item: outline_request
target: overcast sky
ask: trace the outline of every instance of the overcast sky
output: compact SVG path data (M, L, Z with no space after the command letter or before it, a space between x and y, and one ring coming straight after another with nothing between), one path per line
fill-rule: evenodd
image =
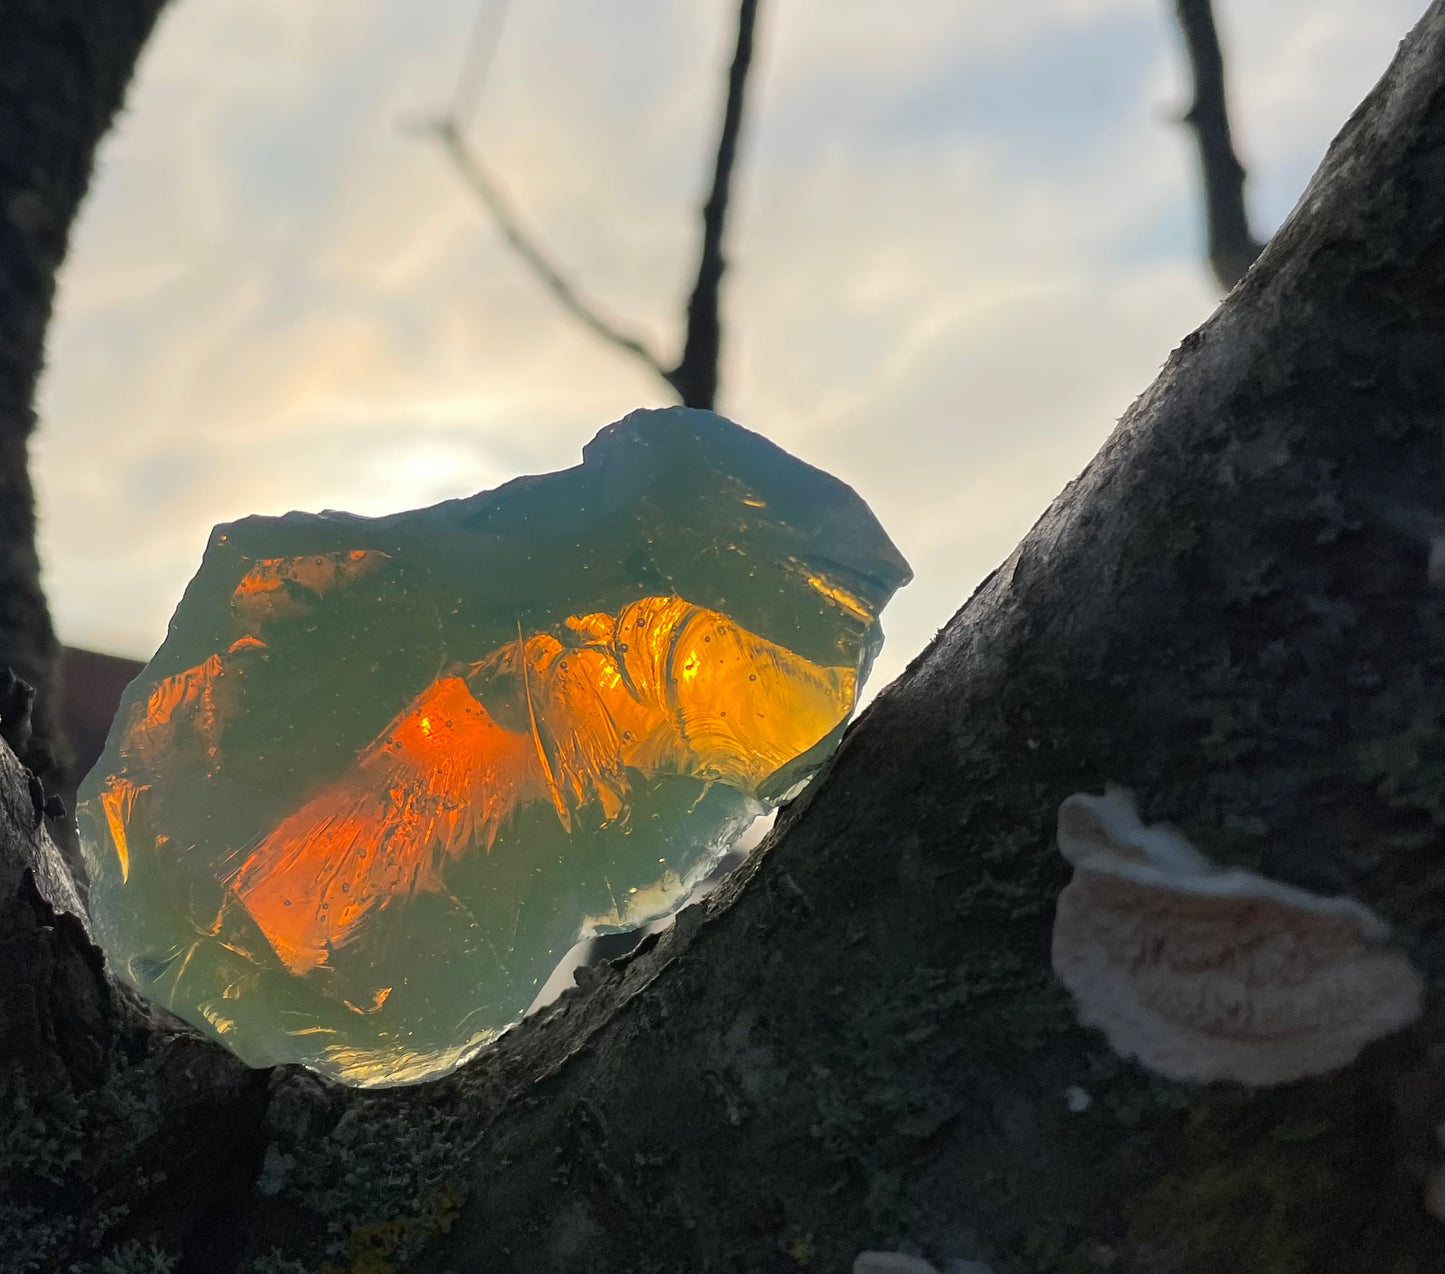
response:
M635 407L672 401L654 377L574 325L516 261L433 149L401 127L449 100L478 0L174 0L142 62L126 114L107 143L62 276L35 451L46 584L63 641L144 658L155 648L214 522L296 508L382 513L481 490L520 474L572 465L595 430ZM1195 152L1175 119L1189 99L1170 0L764 0L728 240L721 411L849 482L868 500L917 572L884 617L889 639L874 686L893 678L1084 464L1177 343L1218 301L1204 265ZM599 303L675 354L735 27L736 0L513 0L473 136L531 222ZM1289 211L1330 141L1425 6L1419 0L1216 0L1253 226L1268 235Z

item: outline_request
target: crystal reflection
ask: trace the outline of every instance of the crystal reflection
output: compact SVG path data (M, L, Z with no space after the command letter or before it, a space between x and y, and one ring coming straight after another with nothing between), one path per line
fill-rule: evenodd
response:
M218 874L222 892L217 912L184 950L134 965L180 1011L196 1000L208 1025L223 1035L237 1032L236 1007L254 981L234 958L309 978L340 969L353 992L338 998L350 1014L376 1015L391 997L392 986L356 984L358 971L375 963L369 942L421 895L451 896L448 866L471 855L487 856L525 810L540 809L567 838L630 830L634 792L660 778L691 779L703 795L715 783L751 798L761 782L822 740L845 720L856 698L856 670L820 666L706 608L674 596L649 596L617 612L569 617L557 632L523 634L479 660L447 668L409 702L341 775L326 783ZM266 643L250 634L192 668L162 679L133 713L118 748L127 772L111 776L98 795L121 879L130 878L134 823L149 829L155 856L177 851L170 836L156 833L165 813L146 807L153 786L142 779L177 750L215 760L230 720L244 711L245 668ZM668 913L689 884L664 854L650 878L605 874L607 904L592 909L622 929ZM252 621L294 616L296 604L266 581L309 577L311 587L347 578L306 563L265 562L245 576L236 593ZM367 1051L339 1042L333 1052L348 1078L366 1078L378 1065ZM204 985L220 973L232 979L220 992L221 1012ZM220 960L196 957L208 944L231 955Z

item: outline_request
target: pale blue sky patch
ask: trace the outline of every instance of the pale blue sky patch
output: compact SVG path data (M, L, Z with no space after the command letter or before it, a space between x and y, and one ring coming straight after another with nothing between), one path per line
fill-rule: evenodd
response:
M1048 32L1024 47L990 58L961 58L948 75L918 85L892 102L872 123L871 140L879 148L895 148L902 137L917 145L986 146L1007 168L1031 172L1090 165L1109 143L1113 128L1135 126L1134 109L1151 81L1155 61L1162 56L1160 22L1155 15L1114 15L1089 28Z
M652 374L578 328L520 266L435 151L400 126L449 101L476 10L471 0L176 0L146 56L126 114L108 142L64 270L35 447L47 587L64 641L129 654L150 653L216 521L297 507L378 513L469 493L520 474L571 465L600 425L671 396ZM894 0L793 0L765 4L727 244L722 410L858 487L918 571L884 620L890 638L873 685L896 675L1088 460L1176 343L1213 310L1192 140L1172 119L1188 104L1187 79L1167 0L911 0L904 21ZM734 34L734 0L513 0L473 135L522 211L587 293L675 358ZM1337 129L1383 70L1424 0L1217 0L1254 224L1269 233L1289 210Z

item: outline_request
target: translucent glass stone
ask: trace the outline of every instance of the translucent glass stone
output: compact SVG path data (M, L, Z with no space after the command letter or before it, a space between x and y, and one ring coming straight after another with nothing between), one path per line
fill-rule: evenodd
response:
M877 615L910 571L865 504L849 487L719 416L679 408L634 413L595 437L580 466L421 510L372 519L332 512L251 518L217 528L158 653L126 693L101 761L82 786L79 815L95 933L120 976L256 1065L296 1061L350 1083L418 1081L451 1070L520 1018L553 968L579 936L628 929L676 910L751 820L807 777L837 742L882 636Z

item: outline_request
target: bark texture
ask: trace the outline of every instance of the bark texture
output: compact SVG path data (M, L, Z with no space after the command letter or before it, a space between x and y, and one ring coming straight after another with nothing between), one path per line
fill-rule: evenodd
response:
M376 1094L342 1090L293 1069L251 1073L109 984L79 925L57 915L27 868L44 846L22 828L21 772L6 768L0 888L0 1108L0 1269L126 1268L293 1274L329 1271L845 1270L862 1248L989 1262L995 1272L1432 1274L1445 1266L1445 1226L1425 1209L1421 1186L1441 1165L1433 1130L1445 1117L1445 757L1445 591L1428 583L1427 560L1441 526L1445 316L1445 0L1435 0L1377 89L1349 122L1292 216L1212 320L1186 338L1098 455L903 677L879 698L738 877L624 960L586 972L585 984L448 1080ZM1423 1018L1335 1075L1272 1089L1170 1083L1112 1055L1101 1036L1080 1027L1048 964L1053 903L1069 872L1050 842L1060 800L1113 780L1133 787L1148 821L1171 820L1214 857L1320 893L1353 895L1386 919L1429 986Z
M34 397L43 362L43 345L53 303L56 276L75 216L88 187L96 147L120 106L138 57L164 0L5 0L0 6L0 571L0 666L9 666L38 691L32 735L24 759L47 781L59 781L65 760L58 736L52 677L58 649L39 579L33 494L28 469L28 440L35 422Z

